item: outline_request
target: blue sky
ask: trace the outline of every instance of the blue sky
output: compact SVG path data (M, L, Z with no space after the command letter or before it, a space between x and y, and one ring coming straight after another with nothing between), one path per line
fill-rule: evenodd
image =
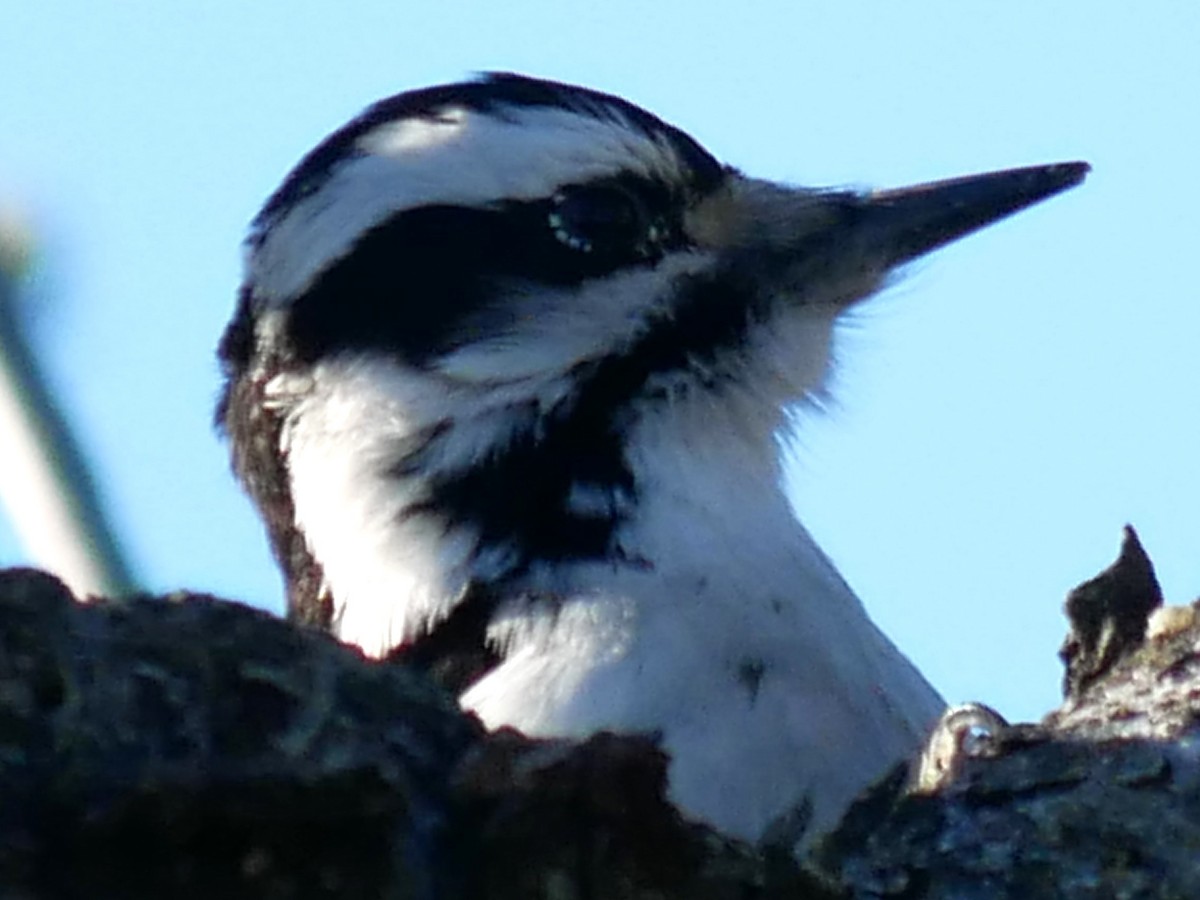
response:
M0 204L18 207L37 230L41 262L30 287L39 349L88 450L135 565L150 589L204 589L278 609L279 582L254 515L234 485L209 420L219 378L212 350L234 303L244 226L290 166L321 137L378 96L487 69L508 69L580 83L624 95L689 131L722 158L756 175L812 185L892 186L1001 167L1082 158L1095 166L1086 185L922 261L842 329L836 410L800 419L790 483L803 518L881 622L951 700L986 700L1014 719L1039 716L1057 701L1063 594L1114 558L1124 522L1138 527L1170 600L1187 603L1200 593L1200 290L1190 269L1200 249L1199 5L1180 3L859 3L497 3L53 2L9 4L0 31ZM0 563L26 560L7 522L0 521Z

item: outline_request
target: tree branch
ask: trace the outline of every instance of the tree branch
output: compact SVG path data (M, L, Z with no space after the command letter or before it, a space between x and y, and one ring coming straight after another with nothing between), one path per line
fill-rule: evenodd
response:
M55 578L26 569L0 574L0 879L5 897L513 897L647 898L1018 897L1200 897L1200 770L1194 735L1200 683L1200 631L1193 608L1163 611L1147 599L1154 574L1131 532L1117 566L1087 585L1089 614L1075 618L1066 704L1038 725L1009 726L981 706L949 713L927 750L915 788L899 770L852 807L843 823L801 870L785 852L750 848L683 819L664 799L666 758L650 739L601 735L583 743L529 740L509 730L490 735L426 681L398 665L370 661L330 638L238 604L190 594L80 605Z

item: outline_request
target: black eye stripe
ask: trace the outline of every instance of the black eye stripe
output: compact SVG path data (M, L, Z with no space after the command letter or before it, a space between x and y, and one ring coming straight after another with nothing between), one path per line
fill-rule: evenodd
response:
M671 243L665 237L650 253L645 239L607 240L622 233L618 225L587 253L563 240L552 223L555 210L562 212L561 200L546 198L530 201L509 201L490 207L428 206L402 212L363 235L348 254L326 269L293 304L288 329L295 354L309 362L344 348L375 348L393 351L417 363L445 349L460 323L494 299L495 284L506 281L567 287L635 266L653 265ZM683 203L662 186L645 180L627 178L566 187L555 196L571 191L605 191L619 189L638 199L638 215L654 221L663 235L680 233L665 224L681 220Z

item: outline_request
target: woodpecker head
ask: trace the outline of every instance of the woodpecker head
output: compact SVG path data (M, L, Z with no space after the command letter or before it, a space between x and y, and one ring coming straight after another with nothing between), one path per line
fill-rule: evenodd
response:
M622 99L577 87L503 74L399 95L376 104L323 142L292 171L252 224L240 303L219 347L226 381L217 419L231 439L235 469L261 511L289 584L290 606L303 620L344 623L357 603L393 603L392 628L375 650L412 637L448 616L467 592L571 559L609 559L632 565L615 537L648 489L629 445L639 425L668 409L701 401L712 413L713 433L739 428L769 456L784 405L821 391L827 372L834 319L847 307L877 290L893 268L1082 180L1085 163L1049 165L876 193L797 188L755 179L721 163L686 134ZM379 556L408 574L384 577L364 561Z

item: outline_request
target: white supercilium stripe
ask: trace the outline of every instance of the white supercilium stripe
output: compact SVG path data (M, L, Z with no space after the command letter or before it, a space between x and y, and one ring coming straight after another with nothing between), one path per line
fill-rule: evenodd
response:
M358 154L339 164L326 182L273 223L247 263L248 282L254 284L258 303L279 304L298 296L330 263L346 255L363 233L401 211L431 204L482 206L504 199L525 200L549 197L561 186L623 172L678 181L684 168L666 139L657 139L615 118L600 118L555 107L507 108L491 113L450 106L436 117L387 122L364 134L357 143Z

